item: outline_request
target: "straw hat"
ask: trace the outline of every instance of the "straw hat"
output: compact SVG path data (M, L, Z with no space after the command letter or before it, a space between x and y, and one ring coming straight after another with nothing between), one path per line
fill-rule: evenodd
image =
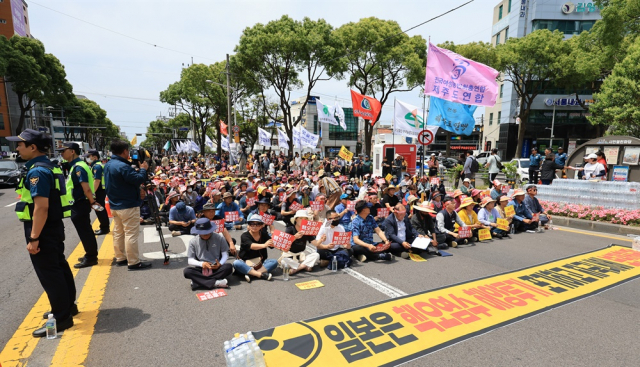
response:
M395 191L396 187L397 186L391 185L390 185L383 190L383 194L386 194L389 189L394 189Z
M290 220L293 225L295 225L296 218L304 218L309 220L311 219L307 210L306 209L303 209L296 211L296 213Z
M513 195L514 197L516 196L525 195L525 193L522 189L519 189L515 190L515 191Z
M490 197L486 197L484 198L483 198L480 204L480 206L484 208L487 204L491 202L496 202Z
M409 204L409 205L413 202L418 200L419 198L413 195L410 195L407 200L407 204Z
M507 202L511 200L509 197L505 195L506 196L501 196L499 200L500 202L507 201Z
M456 198L461 195L463 195L462 191L460 189L456 189L453 194L453 197Z
M413 209L427 213L434 214L436 214L435 210L433 210L433 206L427 202L424 202L419 205L413 205Z
M463 208L468 206L470 205L474 205L478 203L474 202L472 198L465 198L461 203L459 207L459 208Z

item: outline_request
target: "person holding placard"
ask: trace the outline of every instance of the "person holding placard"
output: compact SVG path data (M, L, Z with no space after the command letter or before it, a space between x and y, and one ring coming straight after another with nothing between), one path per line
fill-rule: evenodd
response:
M257 209L256 200L257 202L257 194L255 188L248 188L245 193L239 200L239 204L240 210L244 216L246 216Z
M405 259L409 258L409 253L411 249L411 245L418 236L418 234L411 224L410 220L407 215L407 212L403 204L399 203L394 209L393 214L387 217L384 222L384 226L385 236L391 241L389 251L395 255L393 256L400 256Z
M234 269L241 274L244 274L246 282L251 282L251 276L267 280L271 280L272 276L271 272L278 266L278 262L273 259L268 259L267 247L273 247L273 242L270 236L262 231L264 224L262 218L258 215L253 215L249 216L247 231L241 235L241 244L238 259L233 262Z
M445 236L444 242L438 243L438 249L445 249L448 247L456 247L460 244L466 244L468 239L459 238L459 234L455 232L455 224L457 224L461 227L466 227L466 225L459 217L455 211L455 202L453 198L449 196L445 196L443 203L444 209L437 214L436 219L436 232Z
M499 213L501 219L506 219L509 226L510 227L511 227L513 220L514 215L507 215L505 211L505 209L509 203L510 202L510 198L504 194L499 197L498 201L498 205L496 207ZM511 238L509 234L510 230L504 235L509 238Z
M384 233L378 226L370 212L371 204L364 201L358 201L355 208L357 214L352 224L352 238L351 243L355 257L362 262L368 260L372 261L377 260L391 261L396 258L386 250L382 252L378 252L377 248L374 244L373 235L375 232L381 239L385 245L390 245L390 241L386 237Z
M191 234L196 235L189 242L187 251L188 263L190 266L184 269L184 277L191 280L191 290L201 288L211 289L216 288L228 288L226 277L232 274L232 265L227 263L229 247L227 242L223 236L214 232L217 228L211 221L206 218L201 218L196 221L195 225L191 230Z
M318 262L320 258L319 254L315 251L307 250L307 243L314 241L316 236L304 234L301 229L303 219L311 220L311 217L305 208L297 211L291 220L292 226L288 226L286 229L286 233L294 236L295 238L288 252L283 252L279 260L279 263L288 265L291 269L290 275L292 275L303 270L311 271Z
M201 216L210 220L210 221L219 220L224 220L224 218L216 216L216 212L215 205L211 203L204 204L201 213L200 211ZM222 233L218 230L215 232L220 232L227 241L230 255L235 257L237 253L236 246L236 240L232 238L228 231L227 231L226 227L222 226Z
M349 203L349 195L345 193L340 196L341 203L335 207L335 212L339 215L340 219L340 223L347 232L351 231L352 219L355 213L348 209Z
M351 261L350 258L352 254L350 241L344 245L338 245L333 243L334 233L345 233L344 228L339 223L339 217L337 213L331 210L326 212L326 217L325 222L312 243L317 249L320 260L320 267L329 267L334 256L337 256L339 267L341 263L343 268L349 265Z
M424 202L419 205L413 205L414 214L410 221L412 226L416 231L419 237L423 237L432 238L432 243L435 247L439 243L445 243L446 238L445 235L437 235L435 227L435 218L437 213L429 203Z
M297 196L297 193L295 189L289 189L285 194L283 202L282 201L281 212L282 219L287 227L291 225L291 220L295 214L298 209L296 207L301 205L299 200Z
M535 230L538 226L538 222L532 221L533 215L524 203L525 193L522 189L517 189L514 193L513 199L510 201L508 206L512 206L514 209L513 225L517 234L524 231L531 231Z
M274 222L278 213L271 209L271 205L268 198L261 198L256 204L257 208L249 214L249 216L255 214L260 215L263 219L264 224L262 231L268 234L267 227L272 234L274 230L273 220Z
M244 218L245 218L237 203L234 201L233 196L230 192L225 192L223 196L223 202L218 206L217 211L217 215L225 219L225 227L230 230L235 225L235 229L242 229L242 225L245 221ZM237 215L237 219L233 221L226 220L227 216L225 213L231 213L235 212L234 216Z
M496 201L489 197L485 197L480 204L481 208L478 214L478 220L485 226L490 228L491 236L500 239L509 232L507 230L499 229L498 226L497 221L500 217L499 213L495 206Z
M466 226L472 229L472 235L471 242L477 242L479 237L478 233L479 229L486 228L479 220L474 208L477 203L471 198L467 198L462 201L458 215L461 220L466 224Z

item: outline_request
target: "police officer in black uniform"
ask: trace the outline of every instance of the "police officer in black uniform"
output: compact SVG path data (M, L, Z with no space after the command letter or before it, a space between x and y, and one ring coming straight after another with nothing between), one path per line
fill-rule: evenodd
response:
M86 156L87 163L90 165L94 179L93 184L96 202L104 207L106 198L105 181L103 172L104 170L104 165L100 160L100 153L96 150L89 150ZM100 228L94 232L97 235L104 235L109 233L109 218L105 209L101 211L96 211L96 215L100 223Z
M51 163L46 155L52 141L48 135L31 129L27 129L18 136L7 137L8 140L17 142L17 153L28 162L24 165L28 170L25 177L21 179L17 191L21 196L21 200L16 206L17 217L23 222L28 251L37 276L47 295L51 306L51 311L44 314L45 319L52 312L57 322L57 332L73 327L73 316L79 312L75 304L76 292L74 278L64 254L64 225L62 219L69 215L69 211L62 171ZM33 337L46 337L46 329L43 327L32 332Z
M89 167L79 156L80 148L77 143L63 143L62 147L57 150L61 152L62 157L69 163L69 174L66 185L67 191L72 193L71 220L74 225L85 250L85 255L77 260L80 262L74 265L75 268L81 268L93 266L98 264L98 250L97 241L92 227L90 215L92 208L103 208L95 201L92 186L94 184L93 176Z

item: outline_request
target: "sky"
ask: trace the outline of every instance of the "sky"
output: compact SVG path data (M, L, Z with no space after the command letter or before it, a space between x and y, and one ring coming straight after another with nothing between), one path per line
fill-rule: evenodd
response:
M44 43L46 51L56 56L64 66L75 93L96 101L107 112L107 116L131 138L137 133L144 134L149 123L161 115L168 116L169 106L159 101L159 93L178 80L182 67L192 63L208 64L224 60L227 53L232 54L244 29L258 23L266 23L286 15L298 20L308 17L314 19L323 18L335 28L347 23L371 16L398 22L403 30L410 28L465 3L470 0L391 0L292 1L282 0L239 0L231 1L209 0L44 0L28 1L31 35ZM475 0L466 6L408 32L409 36L420 35L434 44L450 41L460 44L475 41L490 42L492 11L498 0ZM331 80L318 82L312 93L331 103L337 100L345 107L350 106L350 94L346 81ZM395 93L395 98L417 106L422 106L419 87L410 92ZM390 100L383 108L382 123L391 123L394 105ZM305 90L292 94L292 99L305 95Z

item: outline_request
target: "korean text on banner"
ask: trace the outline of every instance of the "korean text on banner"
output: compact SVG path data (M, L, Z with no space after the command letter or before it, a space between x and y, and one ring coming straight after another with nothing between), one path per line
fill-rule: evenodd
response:
M485 229L480 229L478 232L478 237L479 241L490 240L492 239L492 237L489 229L483 228Z
M356 201L353 201L349 200L347 206L347 210L350 211L354 212L355 210Z
M472 234L472 231L470 227L466 226L462 227L460 227L458 231L459 238L463 239L464 238L470 238Z
M378 208L377 211L377 217L381 218L385 218L389 216L390 212L388 208Z
M335 245L345 246L349 245L351 240L352 232L340 232L334 231L333 236L331 242Z
M510 217L515 215L515 211L514 206L510 205L507 205L504 210L507 217Z
M377 99L363 95L351 90L351 94L353 111L353 117L361 117L366 120L369 120L373 124L376 122L381 109L381 103Z
M290 211L295 211L302 210L303 208L303 206L299 203L296 201L295 201L291 203L289 207Z
M282 231L274 230L272 238L274 248L278 249L284 252L288 252L290 250L291 246L295 239L294 236Z
M218 219L220 220L216 220L210 221L215 225L215 229L216 228L214 232L217 233L223 233L225 228L225 220L223 219Z
M254 206L257 200L257 196L252 196L254 197L247 197L246 199L246 203L248 207Z
M310 201L310 205L311 209L315 211L319 211L323 210L325 205L323 201Z
M261 217L265 225L272 225L275 219L275 217L274 215L270 215L265 213L260 213Z
M447 101L436 97L431 97L430 111L427 124L431 126L437 126L456 135L471 135L475 127L475 120L473 116L477 106L464 105L459 103Z
M197 298L201 301L204 301L221 297L227 296L226 290L220 289L210 291L196 294Z
M498 85L496 81L499 72L491 67L463 57L449 50L439 48L429 42L425 86L425 94L444 99L448 101L479 106L494 107L498 92Z
M301 227L300 232L301 232L305 235L313 236L317 236L317 235L323 224L322 222L316 221L312 221L305 219L303 219L301 223Z
M348 161L351 161L354 153L349 151L345 146L342 146L338 155L340 157Z
M268 146L270 147L271 145L271 134L265 130L258 128L259 141L259 145Z
M509 223L507 219L501 218L497 218L496 220L497 228L501 230L508 231L509 231Z
M239 220L239 215L238 211L233 211L229 212L226 212L224 213L226 222L235 222Z
M278 134L278 144L280 149L288 149L288 143L290 139L288 137L282 130L278 129L277 128Z
M335 106L324 105L319 99L316 99L317 115L317 121L321 123L326 123L332 125L339 125L339 123L335 117Z

